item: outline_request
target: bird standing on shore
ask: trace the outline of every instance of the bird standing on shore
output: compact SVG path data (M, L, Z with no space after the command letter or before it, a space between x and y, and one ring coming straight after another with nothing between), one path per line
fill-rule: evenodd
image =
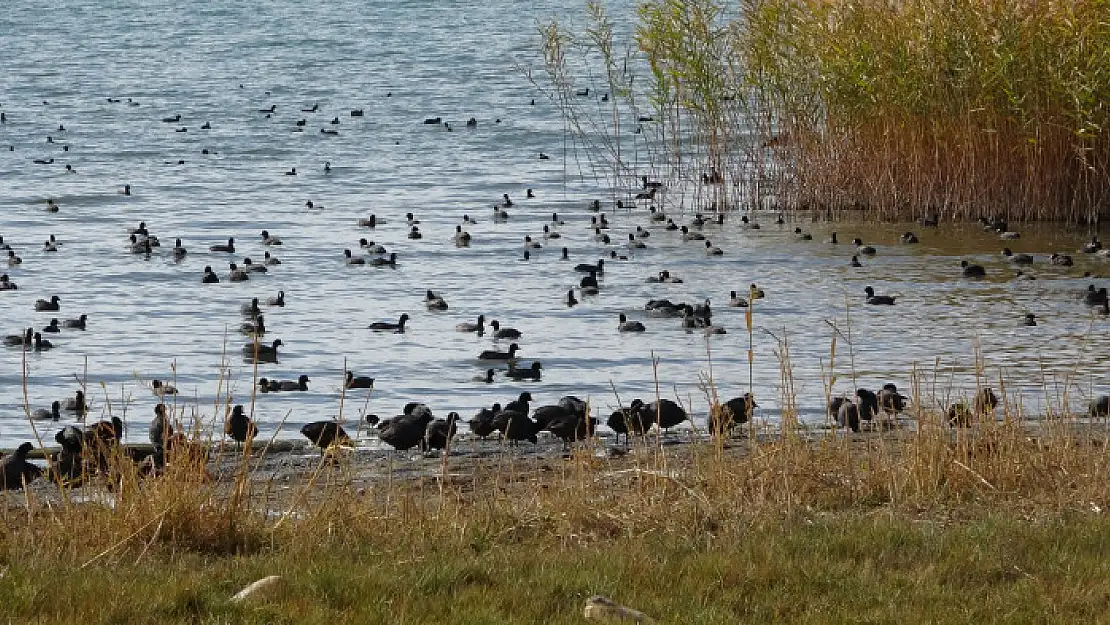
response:
M312 443L320 448L323 455L330 447L337 445L351 445L351 439L342 427L337 423L333 421L318 421L307 424L301 428L300 433L308 439Z
M24 442L10 455L0 461L0 490L22 490L25 485L29 484L42 475L43 469L27 460L27 454L34 448L30 442Z
M251 440L257 435L258 429L256 425L244 412L244 407L241 405L236 405L229 416L225 425L225 433L229 436L237 443L237 447L241 449L243 444Z

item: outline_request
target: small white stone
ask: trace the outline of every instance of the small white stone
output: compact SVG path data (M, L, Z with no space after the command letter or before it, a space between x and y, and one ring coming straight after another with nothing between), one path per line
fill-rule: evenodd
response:
M277 575L271 575L256 581L247 586L242 590L231 598L231 603L241 603L249 601L254 602L266 601L275 599L284 585L281 577Z

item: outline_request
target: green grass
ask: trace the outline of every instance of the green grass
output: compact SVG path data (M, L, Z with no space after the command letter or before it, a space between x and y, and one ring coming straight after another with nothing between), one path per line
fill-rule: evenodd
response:
M641 610L664 623L717 623L760 622L833 623L1100 622L1110 618L1110 589L1105 583L1110 553L1110 525L1094 514L1032 522L1011 514L949 524L890 515L848 513L763 520L728 538L687 533L682 527L638 537L582 542L572 536L534 535L522 541L489 543L461 534L456 541L391 544L387 535L311 549L273 548L245 557L159 554L134 561L92 565L84 570L47 561L10 562L0 582L0 613L21 622L146 623L290 623L385 622L401 624L579 623L585 598L599 593ZM226 599L253 580L272 574L282 575L289 583L282 598L259 606L232 606Z

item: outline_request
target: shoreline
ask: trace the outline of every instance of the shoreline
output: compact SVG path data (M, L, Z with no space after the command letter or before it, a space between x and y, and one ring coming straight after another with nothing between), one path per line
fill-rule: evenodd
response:
M1071 444L1095 447L1110 445L1110 422L1104 418L1078 417L1009 420L1002 418L959 429L927 414L919 424L911 418L866 422L860 432L829 426L817 428L801 425L786 429L764 425L750 428L746 424L736 428L743 433L718 440L702 429L686 428L658 435L653 432L630 443L619 442L612 433L598 433L589 439L564 447L558 439L543 431L538 444L524 442L513 446L494 438L480 439L467 432L454 436L449 451L394 451L380 441L373 447L364 443L377 437L363 437L353 446L330 448L326 454L307 440L282 439L254 444L246 458L227 440L207 444L190 442L190 464L196 451L203 451L205 481L224 486L233 485L242 475L244 459L251 464L245 476L252 484L277 480L290 483L311 478L320 471L341 469L350 485L370 487L380 478L412 483L427 479L437 480L445 476L474 478L509 464L527 470L559 463L585 462L615 467L674 462L687 469L697 458L708 454L732 461L746 460L763 448L791 444L800 453L818 457L830 446L843 449L850 455L866 455L881 447L892 453L913 453L916 447L942 445L956 450L1000 437L1020 437L1027 444L1038 445L1040 440L1067 440ZM120 445L121 459L129 459L136 468L155 450L151 443ZM29 486L37 497L59 495L57 484L43 477ZM44 468L45 454L57 455L58 447L35 448L26 456ZM75 493L86 487L98 488L100 478L93 478L92 485L66 488ZM164 479L159 475L140 479ZM173 467L173 455L166 466Z

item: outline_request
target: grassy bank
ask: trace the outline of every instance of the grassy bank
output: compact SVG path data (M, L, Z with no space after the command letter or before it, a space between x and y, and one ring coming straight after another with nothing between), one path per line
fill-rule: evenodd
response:
M651 0L639 5L634 47L628 54L600 4L590 4L588 24L577 31L557 23L544 27L544 49L551 85L571 127L594 158L601 156L618 184L633 185L647 149L654 174L672 184L665 202L703 208L713 203L751 208L806 209L832 216L843 210L889 220L909 220L929 215L968 220L991 214L1019 220L1063 220L1085 222L1110 218L1110 125L1110 2L1061 2L934 0L894 2L883 0ZM618 152L634 121L647 114L654 118L641 128L652 140L631 139L637 150ZM586 84L615 95L604 104L576 96ZM721 172L723 185L700 184L709 171Z
M493 447L477 454L464 439L447 458L342 454L335 463L301 455L274 461L229 450L203 464L188 447L170 458L164 475L143 477L134 463L118 457L112 471L71 490L40 482L28 492L4 492L0 548L0 609L5 617L34 622L261 622L528 623L580 622L585 598L600 593L669 623L804 622L963 622L1004 618L1008 622L1099 619L1107 609L1106 560L1110 550L1105 426L1063 416L1032 424L1009 418L952 431L940 415L919 411L910 426L857 433L753 430L744 439L637 441L627 453L613 453L603 440L566 455ZM227 598L252 581L273 573L284 577L284 592L266 603L233 606Z
M155 555L123 562L95 564L82 570L46 559L29 562L10 561L0 582L2 614L23 622L149 623L204 622L289 623L372 622L407 623L579 623L585 598L598 593L617 598L665 623L793 622L798 623L879 622L929 623L1105 621L1110 601L1104 582L1110 550L1110 526L1096 514L1032 521L1012 513L961 523L916 520L896 515L839 513L753 521L740 536L719 537L676 525L667 532L584 541L580 537L543 532L514 533L512 526L492 537L473 530L453 539L426 540L405 531L345 538L276 545L247 556L217 558L203 554ZM287 583L276 600L258 605L231 605L227 599L250 581L272 574L282 575Z

